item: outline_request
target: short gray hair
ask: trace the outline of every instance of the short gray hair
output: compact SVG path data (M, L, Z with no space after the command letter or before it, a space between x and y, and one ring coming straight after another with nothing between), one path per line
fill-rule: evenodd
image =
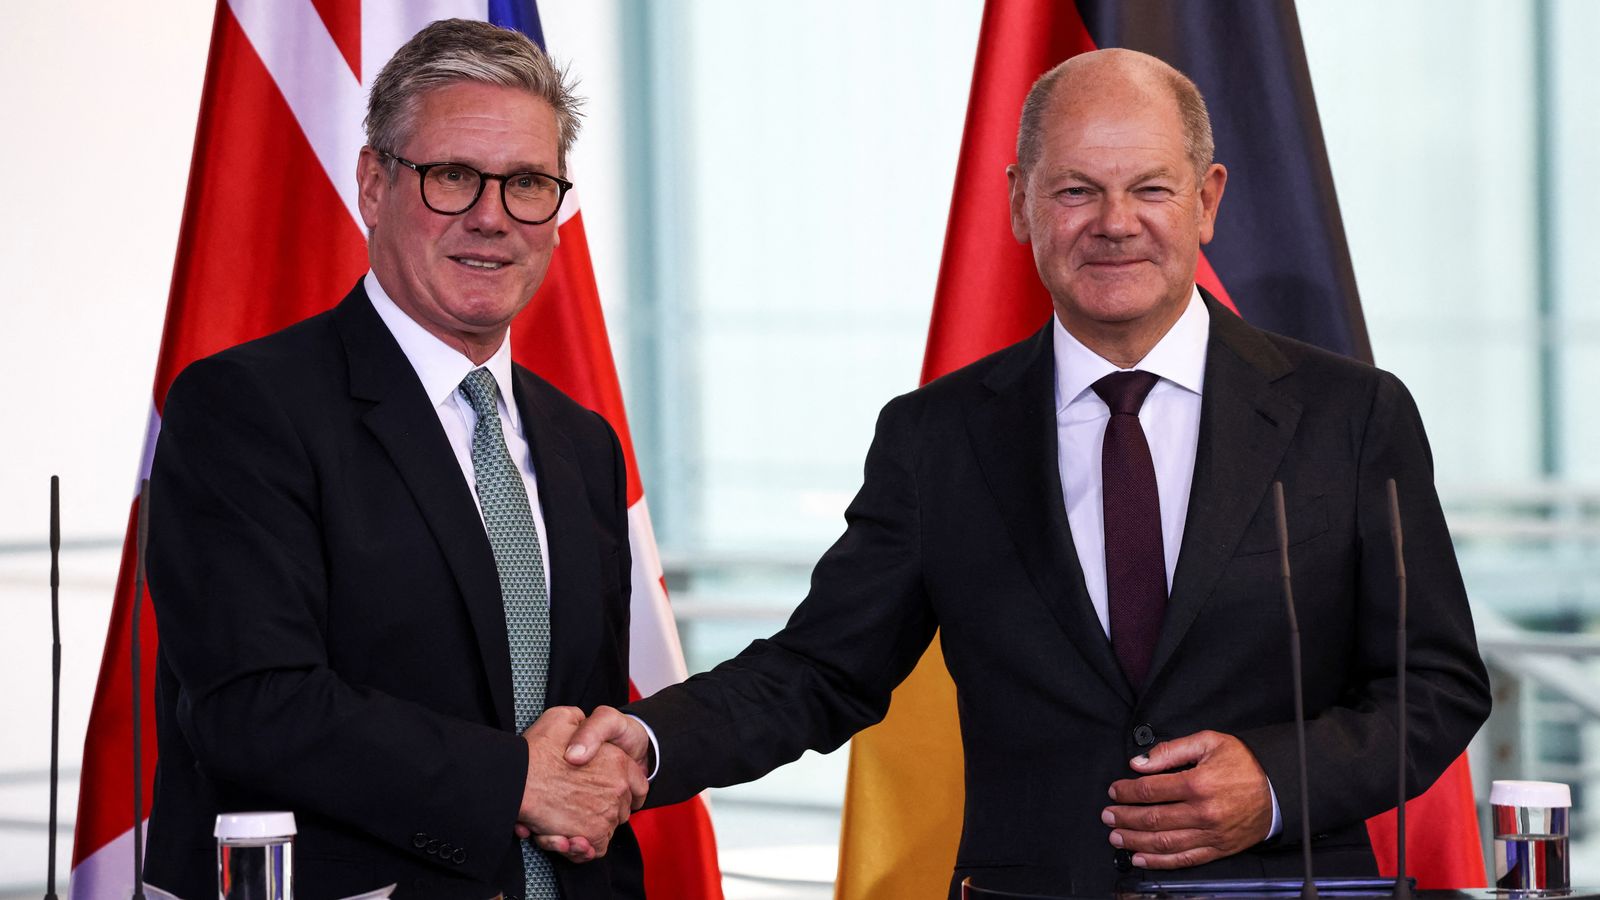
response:
M1155 57L1138 54L1150 61L1149 70L1166 85L1177 104L1184 132L1185 152L1194 167L1197 177L1202 177L1214 160L1215 146L1208 110L1204 98L1194 82L1178 70ZM1019 168L1026 174L1040 156L1045 114L1059 82L1072 68L1073 58L1057 65L1038 79L1027 94L1022 110L1017 139L1017 157ZM1128 55L1134 51L1121 51Z
M367 144L376 150L394 153L413 134L416 114L422 97L431 90L466 81L519 88L549 103L555 113L558 135L558 164L564 177L568 152L579 130L582 100L574 94L565 70L554 65L546 53L520 32L477 20L451 19L433 22L408 40L383 67L371 85L365 122Z

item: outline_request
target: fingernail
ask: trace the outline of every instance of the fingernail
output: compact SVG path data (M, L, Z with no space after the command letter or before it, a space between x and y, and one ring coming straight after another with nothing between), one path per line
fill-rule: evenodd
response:
M566 754L568 758L581 757L586 751L586 747L583 745L576 744L569 747Z
M1119 832L1113 831L1110 836L1110 843L1115 847L1122 848L1124 844L1123 837Z
M1113 800L1117 800L1117 793L1114 784L1108 791L1109 797Z
M1101 818L1103 824L1114 827L1116 823L1114 814L1108 809L1103 811Z
M1132 864L1136 867L1142 868L1146 867L1146 858L1142 855L1135 854L1132 859Z
M1149 757L1148 753L1143 753L1137 757L1137 761L1143 763L1149 763Z

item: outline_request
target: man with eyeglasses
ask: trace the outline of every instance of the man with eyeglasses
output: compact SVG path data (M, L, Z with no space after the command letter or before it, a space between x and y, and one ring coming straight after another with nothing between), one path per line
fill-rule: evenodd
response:
M619 750L578 769L561 758L583 708L626 702L630 568L623 452L608 424L511 360L509 325L537 290L557 245L567 152L577 131L576 102L561 72L523 35L483 23L455 20L433 23L401 48L373 82L357 176L371 269L336 307L290 328L191 365L172 386L152 472L150 581L162 639L158 680L159 768L149 827L147 880L184 898L215 892L214 819L222 811L291 809L297 816L298 897L345 897L397 882L399 897L642 898L641 858L625 820L647 790L643 771ZM524 840L533 833L584 836L603 860L581 867Z

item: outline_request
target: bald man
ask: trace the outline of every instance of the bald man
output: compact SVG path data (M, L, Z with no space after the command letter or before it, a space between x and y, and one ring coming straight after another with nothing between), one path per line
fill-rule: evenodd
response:
M643 760L653 731L660 762L649 802L670 803L704 788L752 779L812 748L826 753L885 714L893 688L910 672L937 630L958 694L966 769L965 823L950 893L966 875L984 887L1050 894L1103 895L1158 868L1193 877L1293 877L1301 871L1301 821L1309 817L1319 875L1377 873L1363 820L1393 805L1396 783L1395 599L1385 480L1398 481L1410 579L1409 792L1420 793L1462 751L1487 714L1490 699L1465 594L1433 483L1429 450L1413 399L1391 374L1246 325L1194 284L1199 248L1211 239L1228 172L1215 162L1206 105L1189 79L1151 56L1111 49L1073 58L1040 78L1024 104L1016 164L1007 168L1013 234L1031 248L1056 314L1036 335L886 405L842 536L817 565L809 594L783 630L709 672L625 709L599 711L578 730L568 761L584 760L604 738ZM1300 802L1286 611L1281 597L1271 485L1284 484L1304 657L1310 764L1309 807ZM552 836L545 845L575 853L572 843Z

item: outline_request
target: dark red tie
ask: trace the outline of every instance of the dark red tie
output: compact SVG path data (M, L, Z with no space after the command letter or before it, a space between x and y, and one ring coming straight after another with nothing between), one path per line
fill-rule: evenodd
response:
M1093 384L1093 390L1106 402L1111 412L1104 438L1102 457L1102 485L1107 589L1111 645L1126 676L1136 689L1142 688L1150 668L1165 609L1167 588L1158 492L1151 452L1137 414L1143 402L1159 378L1143 370L1109 374Z

